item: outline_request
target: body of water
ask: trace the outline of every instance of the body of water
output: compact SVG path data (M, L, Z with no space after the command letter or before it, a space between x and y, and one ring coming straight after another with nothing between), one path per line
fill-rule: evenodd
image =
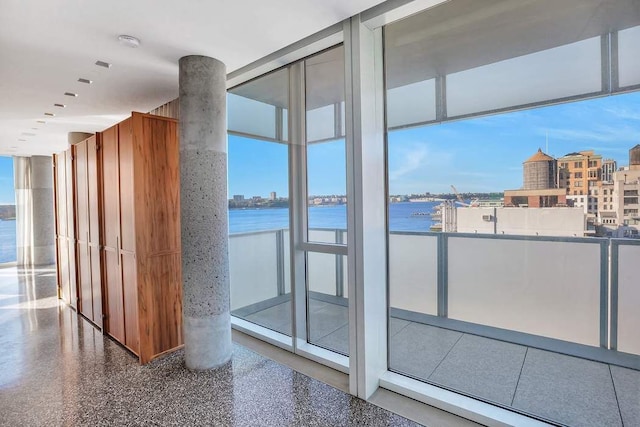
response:
M288 228L289 224L289 208L274 208L272 209L233 209L229 211L229 228L231 234L252 231ZM428 231L434 223L430 214L440 202L407 202L405 203L391 203L389 209L390 231ZM309 228L315 228L346 229L347 216L346 211L346 205L337 205L333 206L309 207Z
M272 209L233 209L229 211L229 228L231 234L245 232L289 228L289 208L274 208ZM434 222L430 215L433 210L440 202L390 203L389 211L390 227L391 231L428 231ZM346 213L346 205L338 205L334 206L309 207L309 228L346 229L347 218ZM12 262L16 261L16 220L0 221L0 263Z
M15 262L17 257L16 242L16 220L0 220L0 263Z

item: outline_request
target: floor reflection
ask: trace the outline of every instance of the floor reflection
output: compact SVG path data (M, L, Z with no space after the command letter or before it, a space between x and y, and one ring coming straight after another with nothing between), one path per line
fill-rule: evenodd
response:
M218 370L206 372L193 372L185 369L183 353L179 351L144 366L139 365L136 358L66 306L51 302L56 295L55 275L48 269L30 271L0 268L0 406L2 414L0 425L137 425L296 426L370 425L377 426L412 426L416 424L301 374L235 344L233 361Z

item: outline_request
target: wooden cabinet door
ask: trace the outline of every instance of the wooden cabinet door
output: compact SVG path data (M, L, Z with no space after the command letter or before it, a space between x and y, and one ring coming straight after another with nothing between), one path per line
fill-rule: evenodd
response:
M102 132L101 150L102 188L102 231L103 253L102 260L104 268L104 291L106 320L105 325L105 331L123 344L125 341L124 314L121 271L120 236L119 185L119 151L117 125Z
M77 308L78 295L77 290L76 262L75 251L76 247L75 240L74 195L74 188L73 157L74 148L72 146L66 153L66 202L67 233L68 239L67 246L69 251L68 255L69 271L69 288L70 298L69 303L72 307Z
M77 268L77 280L79 296L79 304L78 309L84 316L93 321L94 320L91 270L89 246L89 228L87 158L87 147L86 140L75 145L74 150L73 162L75 173L75 219L76 235L75 244Z
M88 215L88 241L90 262L92 291L93 319L94 323L102 328L102 299L100 241L100 203L99 188L100 182L99 178L101 171L99 167L98 156L98 142L99 136L97 135L87 139L87 173Z
M135 254L123 250L122 258L122 273L124 304L125 328L125 345L137 354L139 354L139 339L138 316L138 296L136 260Z
M135 213L134 209L135 205L134 161L134 147L132 133L132 119L130 118L118 124L119 132L118 136L119 142L119 168L120 202L121 226L122 233L121 248L132 253L136 252Z

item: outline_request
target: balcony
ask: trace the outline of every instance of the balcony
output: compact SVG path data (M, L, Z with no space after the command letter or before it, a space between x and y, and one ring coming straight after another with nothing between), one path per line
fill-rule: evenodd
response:
M389 239L389 369L406 376L551 422L570 425L640 425L640 336L637 332L640 316L637 308L640 298L635 264L640 257L640 242L612 239L430 233L392 232ZM289 239L287 229L230 235L230 256L233 315L286 335L291 335L291 285L286 272L288 268ZM309 254L323 257L308 261L308 305L310 342L343 354L348 354L348 316L346 266L338 255ZM337 241L346 241L346 234L340 230L314 230Z

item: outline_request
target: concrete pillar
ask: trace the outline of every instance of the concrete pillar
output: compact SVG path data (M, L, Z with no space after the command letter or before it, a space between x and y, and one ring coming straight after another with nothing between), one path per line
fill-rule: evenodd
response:
M17 261L18 265L44 265L55 264L55 221L53 205L53 181L52 158L48 156L33 156L29 158L23 157L14 157L15 187L16 195Z
M200 56L187 56L179 60L180 156L183 305L183 324L186 366L190 369L199 370L211 369L226 363L232 357L228 246L226 96L226 66L216 59Z
M55 247L55 223L53 193L53 181L52 156L31 156L32 186L33 226L33 265L44 265L55 264L56 260Z
M18 266L28 266L32 264L32 214L31 181L31 164L30 157L13 156L14 176L14 186L16 202L16 260Z

